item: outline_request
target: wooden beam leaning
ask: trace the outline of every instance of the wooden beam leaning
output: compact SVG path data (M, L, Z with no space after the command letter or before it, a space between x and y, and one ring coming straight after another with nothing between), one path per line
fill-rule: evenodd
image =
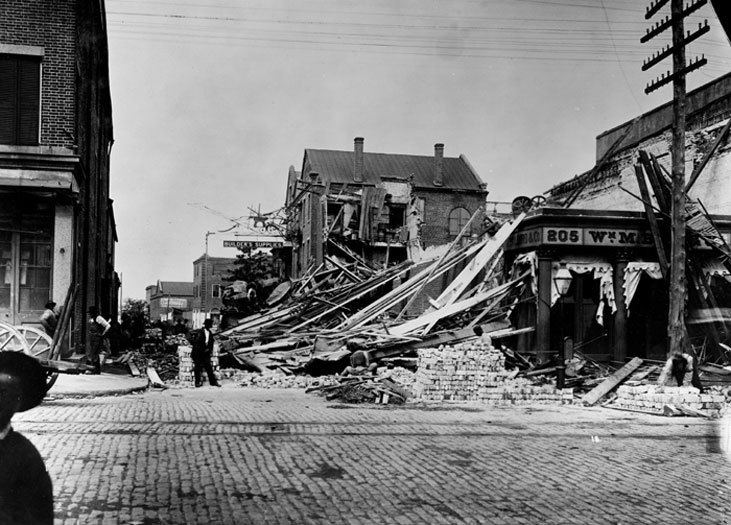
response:
M475 219L484 208L481 206L476 210L462 229L449 246L445 253L432 265L426 278L417 290L411 297L396 317L395 321L399 320L413 303L429 281L432 275L440 266L444 260L459 242Z
M664 279L667 279L668 267L668 262L660 232L658 221L650 201L649 191L644 176L642 166L635 164L635 172L643 203L648 220L658 256L661 271Z
M669 213L670 201L669 189L665 183L662 174L658 173L654 164L648 153L643 150L639 150L639 158L641 163L644 168L656 199L660 210L665 213Z

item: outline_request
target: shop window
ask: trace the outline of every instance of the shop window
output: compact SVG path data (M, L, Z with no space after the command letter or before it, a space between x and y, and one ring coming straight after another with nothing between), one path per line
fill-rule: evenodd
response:
M212 297L215 298L220 298L221 296L221 285L217 284L213 284L212 287Z
M467 209L460 207L454 209L450 212L448 220L449 234L452 237L456 237L468 222L471 216L470 212Z
M19 55L0 54L0 144L23 145L39 145L40 81L41 62L39 57Z
M53 236L53 204L49 201L16 194L0 196L0 311L15 324L35 317L36 313L42 311L45 304L51 297L52 252Z

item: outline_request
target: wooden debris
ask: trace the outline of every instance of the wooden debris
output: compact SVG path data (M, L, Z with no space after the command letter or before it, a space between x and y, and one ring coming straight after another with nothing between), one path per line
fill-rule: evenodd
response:
M150 383L153 387L162 388L167 388L167 387L158 374L154 367L147 367L146 372L148 379Z
M138 377L142 374L141 373L139 369L134 362L130 361L127 363L130 370L130 372L134 377Z
M625 380L643 363L642 359L635 357L612 375L605 379L602 383L585 395L582 399L583 404L590 406L594 404Z

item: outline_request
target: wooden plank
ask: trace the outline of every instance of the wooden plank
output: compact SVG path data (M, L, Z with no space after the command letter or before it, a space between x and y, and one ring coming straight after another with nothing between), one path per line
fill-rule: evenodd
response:
M664 279L667 279L668 263L658 223L657 218L651 205L649 191L644 177L644 173L641 166L636 164L634 167L637 180L646 214L654 241L661 271Z
M630 379L632 381L641 381L653 373L657 372L659 368L657 365L653 365L644 370L645 371L640 371L633 375Z
M414 294L412 294L409 300L396 317L397 322L401 318L416 299L420 293L427 284L432 276L442 264L450 253L462 238L471 224L483 209L481 205L473 214L449 246L447 250L436 262L432 264L426 278Z
M488 336L492 339L500 339L522 334L531 333L535 331L535 327L526 327L524 328L508 330L502 330L486 334L484 334Z
M485 245L474 257L451 283L446 288L435 301L439 308L450 305L458 299L478 274L497 253L502 247L509 237L521 223L525 217L526 213L522 213L510 223L505 223L493 237L488 239Z
M139 369L135 364L135 363L130 360L127 364L130 369L132 376L137 377L141 376L141 373Z
M687 416L693 417L697 417L710 418L709 415L701 411L692 408L683 404L679 404L675 407Z
M410 333L419 328L475 306L487 300L502 294L506 294L512 287L522 280L524 276L522 276L517 279L482 293L478 294L471 298L460 301L443 308L423 315L417 318L395 326L390 328L391 333L397 335L404 335Z
M661 174L657 173L648 153L643 150L639 150L639 159L644 168L661 212L665 213L669 213L670 209L669 198L666 185L663 180Z
M338 326L338 329L343 330L349 329L361 326L367 323L376 317L404 300L416 291L417 288L428 275L431 267L428 267L414 275L397 287L358 312L354 314ZM461 252L457 252L437 271L432 274L430 280L435 279L478 251L485 243L479 243Z
M151 384L155 387L167 388L165 384L159 376L155 368L151 367L147 367L146 372L148 378Z
M589 406L593 405L630 376L643 363L642 359L635 357L593 389L585 395L582 399L583 404Z

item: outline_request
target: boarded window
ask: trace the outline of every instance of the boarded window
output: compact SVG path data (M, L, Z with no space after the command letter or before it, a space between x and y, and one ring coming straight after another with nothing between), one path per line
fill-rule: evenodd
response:
M467 209L460 207L453 209L450 213L448 222L449 224L449 235L452 237L456 237L468 222L471 216L470 212Z
M0 144L23 145L38 145L39 140L40 82L40 57L0 54Z

